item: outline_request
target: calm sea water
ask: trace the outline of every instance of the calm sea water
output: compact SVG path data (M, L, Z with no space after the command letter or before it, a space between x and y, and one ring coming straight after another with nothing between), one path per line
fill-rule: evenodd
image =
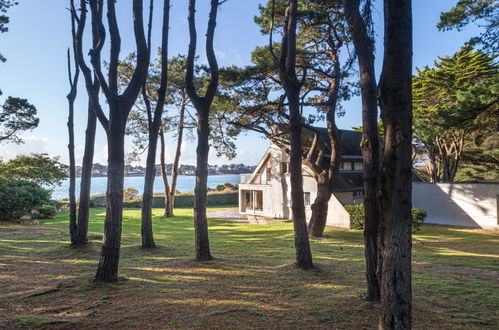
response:
M220 184L226 183L237 184L240 182L240 175L213 175L208 177L208 188L214 188ZM184 192L192 191L195 186L195 176L178 176L177 181L177 191ZM107 178L105 177L97 177L92 178L91 193L92 195L101 194L106 192ZM68 190L69 180L65 179L61 185L53 189L52 196L53 199L58 200L68 198ZM144 178L142 177L125 177L124 184L125 187L131 187L136 188L139 192L143 192ZM154 184L154 192L163 192L163 186L161 177L156 177ZM78 199L79 192L80 178L76 178L77 196ZM171 183L171 177L168 177L169 183Z

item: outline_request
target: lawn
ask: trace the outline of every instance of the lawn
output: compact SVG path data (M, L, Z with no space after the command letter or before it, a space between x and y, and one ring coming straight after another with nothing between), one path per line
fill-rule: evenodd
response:
M93 244L87 249L72 249L68 247L67 213L60 213L56 219L32 226L0 223L0 328L157 328L323 328L376 329L380 308L366 303L362 299L365 289L362 231L327 228L326 238L310 242L318 270L306 272L293 268L294 254L292 224L288 222L265 225L255 225L213 220L209 222L211 250L215 260L202 263L194 261L192 209L177 209L175 219L160 218L161 210L155 210L154 226L157 248L153 250L140 250L140 210L128 209L124 214L120 274L125 280L117 284L99 284L91 281L97 266L105 209L92 209L90 232ZM498 328L499 276L499 232L425 225L415 237L420 243L413 246L413 313L414 327L419 329Z

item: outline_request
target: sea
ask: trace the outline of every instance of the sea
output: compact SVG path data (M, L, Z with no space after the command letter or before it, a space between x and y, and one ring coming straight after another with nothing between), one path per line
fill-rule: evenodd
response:
M240 175L210 175L208 178L208 188L215 188L217 185L226 183L236 184L240 184ZM177 190L183 193L194 190L195 184L195 176L177 176ZM101 194L106 192L107 181L107 177L93 177L91 185L91 195ZM65 179L60 186L53 188L52 193L52 199L57 200L68 198L69 179ZM144 177L124 177L124 188L131 187L137 189L140 193L143 191ZM161 177L155 177L154 188L154 192L163 192L164 189ZM77 198L79 198L79 192L80 178L76 178L76 190ZM171 185L171 177L168 177L168 181Z

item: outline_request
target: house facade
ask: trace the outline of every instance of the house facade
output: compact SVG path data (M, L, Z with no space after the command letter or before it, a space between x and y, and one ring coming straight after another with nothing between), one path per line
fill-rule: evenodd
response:
M266 152L253 173L249 175L242 175L239 187L239 212L248 215L279 219L290 219L292 215L291 204L291 191L289 167L289 155L273 143ZM333 186L333 194L329 202L327 225L346 228L350 228L350 216L343 206L347 204L362 204L364 195L363 184L363 170L362 155L360 147L361 133L356 131L341 130L343 155L342 155L339 175ZM311 206L317 194L317 185L311 170L303 165L302 169L304 197L307 219L311 216ZM326 145L324 156L325 160L329 157L328 153L329 149ZM326 130L321 128L321 136L327 134ZM321 140L326 141L325 136Z

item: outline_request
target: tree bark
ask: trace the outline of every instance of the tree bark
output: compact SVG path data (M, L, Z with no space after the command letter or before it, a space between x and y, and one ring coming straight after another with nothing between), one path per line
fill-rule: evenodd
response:
M74 243L75 239L77 211L76 196L75 192L76 188L76 174L75 151L74 122L74 104L77 96L77 92L80 69L77 60L76 20L74 0L70 0L71 25L72 43L72 49L73 53L75 70L74 75L72 74L71 63L71 50L68 48L67 55L68 75L70 87L70 91L67 96L69 108L68 119L67 123L69 139L68 147L69 155L69 203L70 208L69 221L69 227L71 242Z
M88 245L88 240L87 236L88 232L90 201L92 171L95 145L96 125L97 119L94 111L90 102L89 101L87 120L87 125L85 135L85 144L82 165L82 169L80 185L80 200L78 208L78 217L77 228L73 245L75 247ZM98 91L98 83L96 87Z
M148 249L156 247L153 236L152 219L152 205L155 174L156 170L155 165L157 146L157 142L158 134L149 134L149 141L146 162L146 167L144 183L143 199L142 201L141 226L142 248Z
M142 248L155 248L153 236L152 219L152 209L153 191L156 168L155 166L158 136L161 126L164 108L168 77L168 38L169 20L170 0L164 0L163 13L162 35L161 56L161 78L160 85L157 91L158 98L152 119L149 105L148 107L149 121L148 120L149 137L148 156L147 154L142 211L142 223L141 227L142 243ZM151 31L152 19L150 18L149 24L148 43L150 52L151 46ZM152 12L153 0L150 3L150 17L152 17ZM147 98L144 83L144 94ZM147 100L145 105L149 104Z
M280 79L287 96L289 107L290 153L290 172L292 215L294 226L296 258L296 267L306 270L313 268L313 264L308 235L305 212L303 188L302 165L302 118L300 112L300 104L299 97L301 86L297 78L296 69L296 42L297 14L298 0L290 0L286 11L284 27L281 46L281 51L278 62Z
M380 329L411 329L412 316L411 255L411 206L412 152L412 12L410 0L384 0L384 58L379 90L381 114L385 132L383 153L381 163L381 189L380 202L382 218L381 223L381 251L382 255L381 278L381 300L383 312L380 322Z
M172 170L171 177L172 175L172 181L168 199L167 208L165 216L168 217L173 217L174 215L173 211L176 192L176 187L178 174L178 170L181 153L181 148L183 141L184 121L185 115L186 101L182 102L179 117L177 140L177 144L176 149Z
M187 59L186 74L185 80L187 93L191 101L197 112L198 118L198 145L196 150L197 158L196 179L194 209L195 242L196 256L197 261L212 260L209 244L208 233L208 227L206 215L207 171L209 148L209 112L218 87L219 71L214 49L213 44L219 0L211 0L211 5L206 36L206 53L211 75L209 83L204 96L200 96L197 91L194 82L194 64L196 52L197 33L195 23L195 12L196 0L189 0L189 13L188 18L190 39Z
M196 152L197 159L196 164L196 178L194 208L194 218L195 236L196 256L196 260L211 260L212 258L210 250L208 232L206 213L207 184L208 166L209 142L209 122L208 109L198 112L198 130L197 128L198 142Z
M95 277L96 280L109 283L118 281L118 268L120 252L122 223L123 199L124 173L124 123L120 120L114 121L110 119L110 131L107 138L108 144L108 161L107 186L106 199L107 197L106 216L104 226L104 238L98 268ZM111 108L109 112L114 113L120 110Z
M326 225L328 212L328 203L330 199L331 195L328 184L325 178L316 178L317 184L317 195L314 202L311 206L312 213L311 218L308 225L308 230L311 237L322 237L324 229Z
M76 188L76 174L74 134L74 103L76 98L77 84L77 77L72 81L71 71L69 71L71 90L67 97L69 104L69 112L67 124L69 137L68 149L69 153L69 204L70 208L69 221L69 226L71 242L72 246L75 242L75 234L77 226L76 222L77 214L76 196L75 192ZM69 49L68 52L68 66L70 69L70 64Z
M160 138L160 162L161 174L164 190L164 194L165 202L164 206L165 210L164 213L164 217L169 217L168 209L170 202L170 190L168 182L166 163L166 159L165 150L166 146L165 143L165 139L163 130L160 130L159 136Z
M116 282L118 278L118 268L121 238L123 198L124 164L124 137L127 118L147 77L150 54L144 31L143 12L143 0L133 0L133 24L137 54L137 65L128 85L120 95L118 88L118 72L119 56L121 48L121 39L118 25L114 0L107 0L107 18L109 30L110 44L108 71L108 77L107 81L102 71L100 59L100 54L106 35L101 13L103 0L90 0L90 6L92 13L92 27L97 37L97 46L90 53L93 68L109 106L109 119L96 102L92 99L96 115L106 132L108 144L108 168L107 201L106 216L104 226L104 239L99 263L95 277L95 281L110 282ZM82 0L82 6L86 6ZM83 18L80 17L80 25Z
M299 109L299 102L298 95L288 93L289 107L290 114L289 127L291 135L290 144L291 151L290 156L290 178L291 188L292 210L292 217L294 225L296 257L296 267L306 270L313 268L312 256L308 237L304 201L303 185L302 166L302 120Z
M364 234L366 269L367 291L366 300L375 303L380 302L380 288L378 274L379 253L378 248L380 215L380 208L378 198L380 162L380 155L378 125L377 94L377 89L374 64L374 42L368 33L366 23L360 13L360 0L344 0L345 12L357 55L359 64L362 105L362 117L363 127L361 147L363 156L364 180L365 195L364 200L365 219Z

